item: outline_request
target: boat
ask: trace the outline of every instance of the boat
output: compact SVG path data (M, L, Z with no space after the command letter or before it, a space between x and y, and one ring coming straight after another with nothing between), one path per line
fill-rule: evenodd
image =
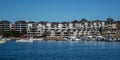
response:
M16 42L26 42L33 43L33 40L31 39L19 39L21 40L16 40Z
M110 42L120 42L120 39L112 37L109 37L105 39L105 41Z
M36 41L40 41L44 39L42 38L36 38Z
M81 40L77 38L74 36L69 36L71 37L64 38L64 40L69 41L77 41Z
M93 41L94 40L92 35L88 32L89 33L80 35L80 39L84 41Z
M115 40L115 42L120 42L120 40Z
M6 43L6 40L5 39L1 39L0 42L0 44Z
M2 36L0 36L0 44L6 43L6 39L2 38Z
M10 38L3 38L7 41L10 41L12 39Z
M116 38L115 41L116 42L120 42L120 38Z
M87 42L88 41L93 41L94 40L93 37L94 36L88 35L86 37Z
M105 39L103 36L99 35L97 36L96 37L96 41L104 41Z
M43 40L43 38L36 38L30 37L30 39L28 40L39 41Z

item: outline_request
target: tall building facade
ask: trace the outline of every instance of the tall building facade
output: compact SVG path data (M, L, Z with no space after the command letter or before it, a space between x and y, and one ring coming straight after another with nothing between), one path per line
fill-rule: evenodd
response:
M11 27L11 22L10 22L6 20L2 20L1 22L0 20L0 30L5 31L10 31Z

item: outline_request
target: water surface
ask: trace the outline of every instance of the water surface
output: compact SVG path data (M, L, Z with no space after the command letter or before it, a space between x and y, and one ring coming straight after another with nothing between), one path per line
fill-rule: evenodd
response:
M64 41L42 41L31 43L16 43L15 41L12 41L8 42L4 44L0 44L0 60L14 60L12 59L17 60L119 60L120 58L120 42L104 42L88 41L81 41L77 42L73 41L74 42Z

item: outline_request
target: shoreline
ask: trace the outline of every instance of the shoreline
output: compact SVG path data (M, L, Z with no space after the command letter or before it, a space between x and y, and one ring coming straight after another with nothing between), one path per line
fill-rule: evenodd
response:
M56 41L67 41L63 39L66 37L47 37L42 39L45 41L53 40ZM9 38L12 40L17 40L24 39L28 39L26 38ZM96 39L97 38L93 38L93 40L79 40L82 41L98 41L94 39ZM113 41L117 41L115 40L120 41L120 38L116 39L118 38L113 38L112 42ZM106 40L99 40L101 41L105 41L110 40L106 38ZM35 38L34 38L32 39L37 39ZM39 38L38 37L38 39L39 39Z
M51 40L60 41L66 41L64 38L68 37L66 36L58 36L50 37L52 36L48 36L44 38L43 37L39 38L32 38L35 39L41 39L45 41ZM105 39L103 40L99 40L102 41L120 41L120 37L115 36L117 37L108 37L104 35L101 36L105 36ZM27 40L29 38L25 38L15 37L10 37L11 40L15 40L26 39ZM97 41L95 37L93 37L92 40L87 40L90 41ZM86 40L79 40L82 41L88 41ZM118 36L119 36L119 35L118 34ZM4 37L3 36L3 38L4 38Z

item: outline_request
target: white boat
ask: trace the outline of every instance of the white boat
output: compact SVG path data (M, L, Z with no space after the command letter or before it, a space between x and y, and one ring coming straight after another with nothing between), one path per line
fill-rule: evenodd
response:
M5 37L6 41L10 41L12 39L10 38L6 38Z
M39 41L43 40L43 38L36 38L30 37L30 39L28 40Z
M80 39L84 41L93 41L94 40L92 35L89 31L87 34L84 34L80 36Z
M34 40L32 41L37 40L35 38L31 37L30 36L29 40Z
M104 37L100 35L96 37L96 40L99 41L103 41L104 39Z
M64 38L64 40L71 41L77 41L81 39L79 39L74 36L69 36L71 37Z
M34 41L31 39L19 39L21 40L16 40L16 42L28 42L32 43Z
M82 39L76 38L75 40L78 41Z
M42 38L36 38L36 41L40 41L44 39Z
M6 43L6 40L5 39L1 39L0 42L0 44Z

